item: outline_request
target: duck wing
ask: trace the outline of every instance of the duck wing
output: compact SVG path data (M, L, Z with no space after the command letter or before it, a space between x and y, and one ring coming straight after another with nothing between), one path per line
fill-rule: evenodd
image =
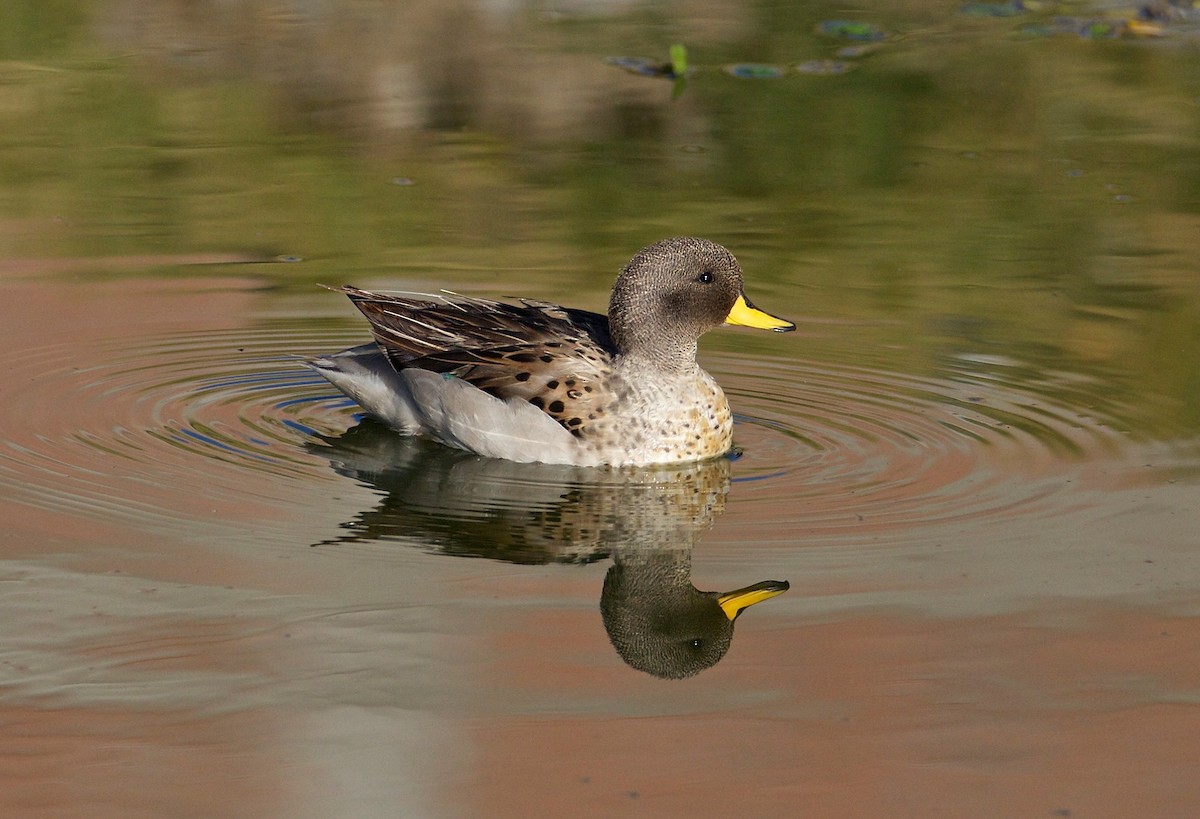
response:
M603 414L607 400L605 388L616 351L609 333L607 316L529 299L516 304L449 294L442 296L374 293L351 287L336 288L347 295L370 322L376 342L397 371L415 368L454 376L498 398L526 400L581 438L590 422Z

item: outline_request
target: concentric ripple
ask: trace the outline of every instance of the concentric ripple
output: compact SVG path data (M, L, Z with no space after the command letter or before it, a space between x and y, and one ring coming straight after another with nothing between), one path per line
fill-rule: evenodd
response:
M282 326L256 330L189 332L100 343L79 362L80 351L64 344L35 348L25 362L33 376L6 406L8 427L27 431L0 444L0 486L27 505L101 518L133 516L166 524L178 517L220 517L223 505L252 499L284 510L315 483L333 486L344 479L321 454L323 440L354 425L358 408L303 366L299 354L338 349L360 340L352 333ZM706 364L726 387L739 418L735 438L746 454L735 464L731 504L774 507L765 518L810 535L843 535L1000 514L1040 514L1056 508L1045 500L1062 491L1071 464L1087 454L1111 452L1122 445L1121 434L1068 403L1009 384L960 376L926 380L870 369L822 366L811 362L708 355Z
M1086 457L1115 454L1125 442L1112 425L1052 396L1065 389L1034 390L983 378L926 379L841 365L835 370L808 362L744 360L731 356L713 368L740 413L736 439L747 453L734 482L741 482L743 503L773 507L763 518L779 522L781 509L791 524L780 537L844 535L861 539L865 533L1015 514L1049 514L1062 506L1052 500L1069 488L1071 473Z
M291 333L268 330L250 334L243 331L189 333L103 343L85 352L90 364L78 365L80 351L69 345L46 346L28 353L24 363L37 374L6 406L7 428L28 433L0 443L0 484L5 484L27 504L49 510L67 508L98 516L133 514L167 521L181 513L208 514L230 500L286 501L295 483L331 479L327 465L304 451L303 443L319 432L334 432L353 422L354 404L333 393L324 381L304 367L294 350L336 348L341 342L307 331L301 340Z

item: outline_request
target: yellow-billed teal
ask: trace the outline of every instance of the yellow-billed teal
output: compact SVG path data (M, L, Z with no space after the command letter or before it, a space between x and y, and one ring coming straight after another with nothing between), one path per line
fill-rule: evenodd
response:
M726 454L732 446L732 416L723 391L695 361L698 338L723 323L787 332L796 325L756 309L744 295L741 266L726 248L705 239L678 236L644 248L621 270L613 289L607 316L527 299L514 304L454 295L436 296L372 293L348 286L340 288L370 321L376 342L310 360L309 365L378 419L404 434L420 434L484 456L527 462L624 466L692 461Z

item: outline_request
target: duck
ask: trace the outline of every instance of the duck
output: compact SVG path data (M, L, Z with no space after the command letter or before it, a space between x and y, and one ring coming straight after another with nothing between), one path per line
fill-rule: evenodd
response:
M361 406L365 413L404 435L421 435L480 456L521 462L616 467L684 463L727 455L732 449L732 414L722 388L695 360L700 336L726 323L784 333L795 329L794 323L758 309L745 295L743 270L730 250L704 238L681 236L663 240L639 250L621 270L613 286L607 315L531 299L515 299L516 303L459 295L372 292L348 285L329 289L345 294L370 323L374 342L307 360L308 366Z

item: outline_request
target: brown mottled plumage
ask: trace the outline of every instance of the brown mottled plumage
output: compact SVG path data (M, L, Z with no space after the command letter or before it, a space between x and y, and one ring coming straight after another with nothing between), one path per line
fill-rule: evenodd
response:
M598 314L525 299L516 305L484 299L448 295L437 300L371 293L351 287L340 288L370 321L376 341L396 370L412 367L453 375L500 399L518 398L534 405L577 436L606 408L596 385L612 376L611 361L617 353L609 334L607 318Z
M626 465L691 461L726 453L731 445L732 416L720 387L694 362L698 336L726 321L786 332L795 326L755 309L744 299L740 266L726 248L698 238L668 239L640 251L623 270L614 286L608 317L528 299L512 304L470 297L374 293L351 287L340 288L370 321L376 343L313 360L310 365L375 415L404 433L425 433L448 444L494 457L558 463Z

